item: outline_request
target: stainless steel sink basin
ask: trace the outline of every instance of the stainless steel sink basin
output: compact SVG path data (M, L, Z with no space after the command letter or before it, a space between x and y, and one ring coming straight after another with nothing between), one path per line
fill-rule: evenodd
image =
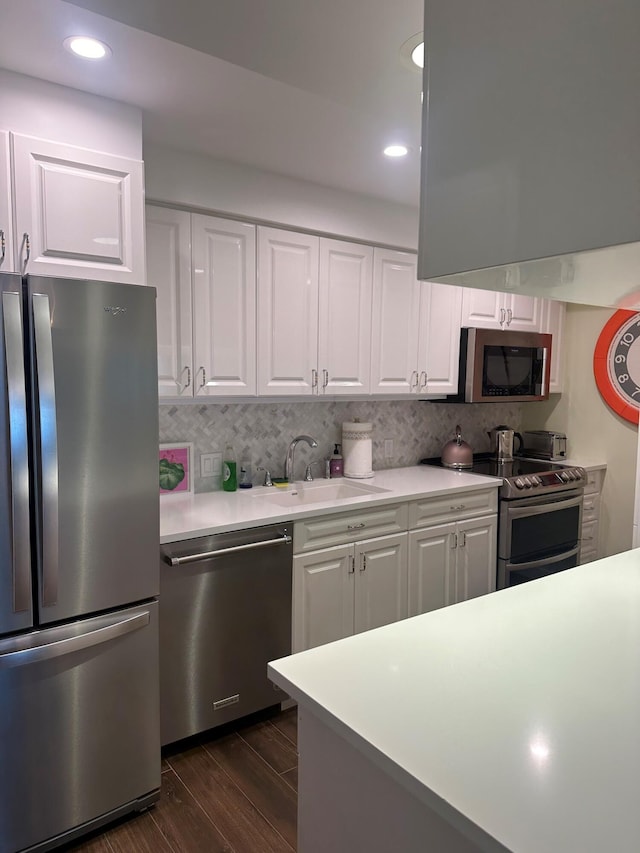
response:
M284 489L275 487L252 492L252 497L268 504L285 507L305 506L311 504L330 502L338 502L353 498L388 492L388 489L365 484L341 481L333 483L304 483L294 484Z

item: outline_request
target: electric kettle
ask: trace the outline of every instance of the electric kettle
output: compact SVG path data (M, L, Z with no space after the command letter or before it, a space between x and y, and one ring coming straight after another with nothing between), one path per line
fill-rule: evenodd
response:
M514 445L514 439L518 440L519 444L516 452L521 451L523 446L523 442L521 434L513 430L506 425L498 425L487 433L491 443L491 450L494 454L498 462L509 462L513 461Z

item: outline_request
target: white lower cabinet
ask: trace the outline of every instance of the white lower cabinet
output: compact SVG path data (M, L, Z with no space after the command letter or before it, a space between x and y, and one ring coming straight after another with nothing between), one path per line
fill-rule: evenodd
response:
M293 630L293 651L297 652L403 619L408 615L407 600L407 533L400 533L297 555L293 558L293 593L294 607Z
M487 517L443 524L409 532L409 615L414 616L494 591L496 587L496 551L497 519L495 514Z
M593 468L587 471L587 483L584 490L581 536L580 565L600 558L599 545L599 514L603 481L606 468Z

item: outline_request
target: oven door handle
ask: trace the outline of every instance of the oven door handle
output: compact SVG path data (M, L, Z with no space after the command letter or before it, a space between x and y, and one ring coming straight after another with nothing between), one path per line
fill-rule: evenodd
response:
M580 551L580 543L577 546L569 551L565 551L552 557L547 557L524 563L518 563L506 562L506 568L507 572L516 572L524 570L534 569L538 567L552 565L566 560L574 556L578 556Z
M583 496L581 492L578 496L574 495L566 499L562 498L547 500L542 496L536 499L541 503L532 503L522 506L508 504L506 507L509 519L533 515L540 515L563 510L568 509L574 506L581 506L583 503Z

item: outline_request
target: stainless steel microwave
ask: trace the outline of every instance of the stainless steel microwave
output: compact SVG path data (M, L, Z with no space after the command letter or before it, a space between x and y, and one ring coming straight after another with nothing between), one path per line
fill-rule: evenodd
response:
M550 334L471 328L462 328L461 332L458 394L448 396L447 401L456 402L540 401L548 399L552 338Z

